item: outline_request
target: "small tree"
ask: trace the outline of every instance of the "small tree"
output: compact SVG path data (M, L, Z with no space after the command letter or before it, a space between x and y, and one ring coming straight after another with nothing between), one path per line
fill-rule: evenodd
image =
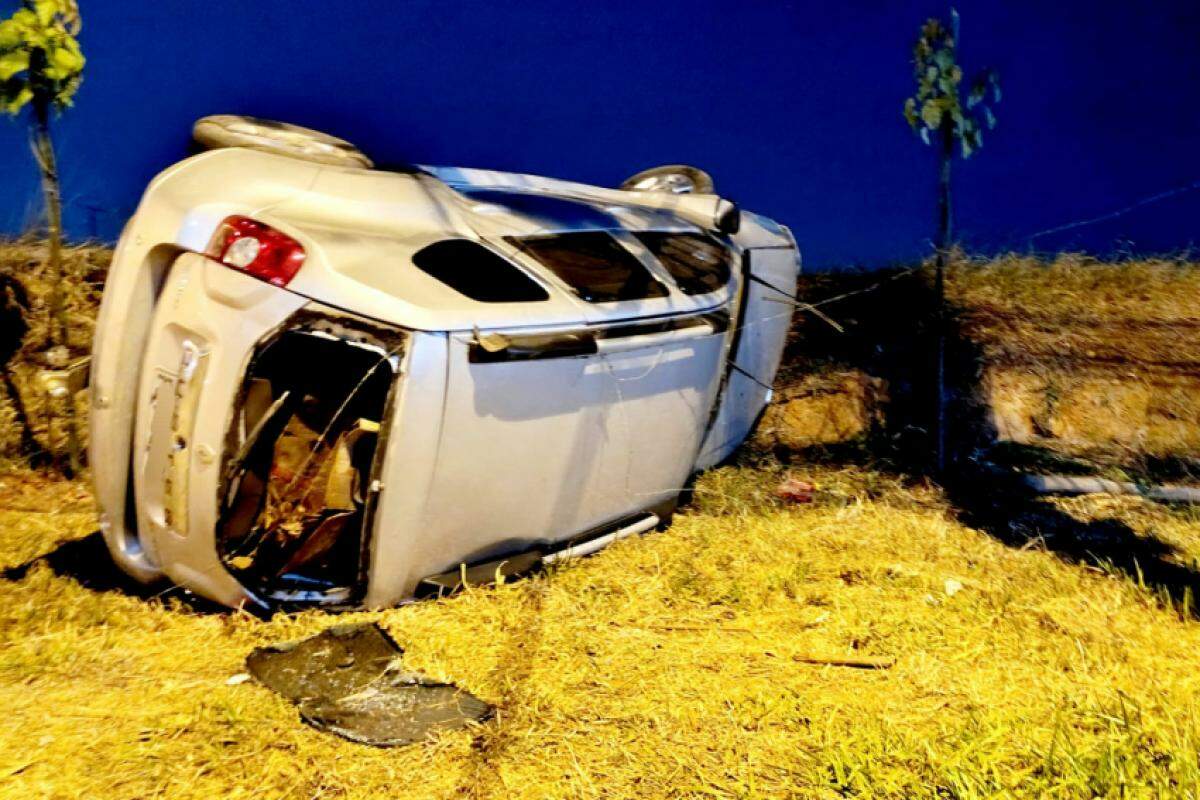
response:
M62 213L60 184L50 125L52 115L69 107L81 81L85 61L76 37L80 29L81 21L75 0L23 0L21 8L10 18L0 22L0 109L16 118L27 105L31 112L32 148L41 173L46 204L49 247L47 277L51 287L49 298L50 345L68 345L68 325L62 277Z
M935 272L935 292L938 305L936 463L938 472L944 471L946 444L945 337L946 331L944 286L944 274L953 231L951 167L957 144L965 160L983 146L983 127L995 128L996 118L989 104L999 103L1001 95L998 76L994 70L985 70L973 82L964 107L959 94L964 73L957 62L959 15L952 8L950 29L940 20L932 18L926 21L914 46L914 75L917 86L916 94L905 101L904 115L911 128L918 133L924 143L938 148L939 159L938 208Z

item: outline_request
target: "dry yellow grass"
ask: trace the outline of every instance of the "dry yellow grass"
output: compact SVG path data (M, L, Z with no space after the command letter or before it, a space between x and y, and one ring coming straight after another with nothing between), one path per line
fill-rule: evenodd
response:
M1200 270L1194 262L1154 260L1104 264L1080 255L1062 255L1050 263L1016 255L984 262L964 262L949 273L948 294L961 311L962 331L984 366L980 396L989 407L1002 438L1048 446L1061 452L1079 454L1100 450L1158 456L1185 456L1200 452Z
M66 289L65 301L69 316L71 332L71 349L79 354L90 351L96 315L106 273L112 257L112 248L97 244L67 246L63 251L63 272ZM27 341L28 350L36 349L48 337L45 299L49 293L50 285L46 278L47 245L44 241L28 238L13 240L0 240L0 271L15 275L21 279L30 294L35 312L29 319L31 327Z
M1020 360L1038 356L1051 360L1071 359L1128 362L1145 365L1167 362L1200 362L1200 340L1194 335L1200 324L1200 270L1194 262L1164 259L1105 263L1079 254L1064 254L1050 261L1015 254L991 260L960 261L947 275L947 297L963 310L967 327L986 348L985 355L994 362L1010 356Z
M37 444L44 448L62 448L66 435L64 426L65 410L62 400L51 403L52 417L46 415L48 397L36 390L34 375L37 368L48 366L39 360L48 343L48 316L46 301L50 287L45 275L46 243L27 238L7 241L0 239L0 273L16 277L24 287L31 307L26 317L29 329L21 348L8 366L24 401ZM70 322L69 361L90 352L96 317L104 279L112 254L111 248L100 245L77 245L66 248L63 253L63 268L66 308ZM0 460L17 455L20 440L15 423L15 410L7 397L0 393ZM86 436L86 403L79 402L76 407ZM0 352L7 352L8 342L0 341Z
M542 576L393 610L336 617L314 611L264 622L243 615L193 612L182 605L81 586L106 574L100 560L65 566L61 554L8 573L0 594L0 797L133 798L749 797L1199 796L1200 625L1123 573L1065 562L1041 547L1013 548L957 522L937 491L866 470L811 470L820 490L812 506L781 507L769 498L779 467L719 469L700 480L696 504L667 532L630 541ZM376 751L303 727L290 704L255 684L227 685L251 647L307 635L339 621L377 620L406 648L408 665L459 684L499 707L496 721L404 749ZM11 568L95 529L77 483L38 484L17 473L0 486L0 559ZM1135 499L1061 501L1073 519L1122 519L1139 535L1171 543L1181 566L1200 555L1200 519ZM859 670L802 663L809 656L895 656L891 670Z

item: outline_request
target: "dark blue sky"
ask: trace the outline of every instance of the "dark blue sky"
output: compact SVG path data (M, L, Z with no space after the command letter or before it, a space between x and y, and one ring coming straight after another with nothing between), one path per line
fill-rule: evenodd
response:
M926 253L933 220L933 155L910 134L899 111L911 87L910 48L919 23L948 6L930 2L624 2L393 0L81 0L88 71L76 105L58 127L70 233L113 238L151 176L186 152L191 121L208 113L249 113L322 128L354 140L377 159L510 169L612 185L645 166L684 161L709 169L722 193L793 227L810 265L886 264ZM1200 3L1192 2L962 2L961 57L969 75L982 65L999 68L1004 88L998 126L977 158L956 164L959 234L970 247L1160 251L1184 248L1199 240L1200 189L1184 192L1105 222L1029 240L1032 233L1114 212L1149 196L1200 181ZM19 232L35 214L38 187L22 128L0 121L0 231ZM16 3L0 0L4 14Z

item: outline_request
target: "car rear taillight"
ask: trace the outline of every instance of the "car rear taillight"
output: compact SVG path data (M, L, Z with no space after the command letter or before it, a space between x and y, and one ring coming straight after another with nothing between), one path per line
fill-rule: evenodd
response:
M243 216L230 216L223 220L217 229L209 245L207 254L227 266L256 278L281 287L286 286L303 264L306 254L299 242L265 224Z

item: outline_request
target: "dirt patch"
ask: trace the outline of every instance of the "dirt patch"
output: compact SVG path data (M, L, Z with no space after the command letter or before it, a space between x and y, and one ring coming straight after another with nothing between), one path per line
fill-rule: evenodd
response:
M802 449L810 446L840 443L868 437L884 420L884 408L887 400L886 381L857 370L813 374L781 389L775 401L767 408L755 433L755 444L770 448Z
M1050 442L1065 452L1080 452L1096 448L1121 449L1153 455L1180 455L1200 452L1200 378L1189 375L1146 375L1134 371L1108 370L1089 373L1041 373L997 367L986 369L981 388L998 440L1025 444Z

